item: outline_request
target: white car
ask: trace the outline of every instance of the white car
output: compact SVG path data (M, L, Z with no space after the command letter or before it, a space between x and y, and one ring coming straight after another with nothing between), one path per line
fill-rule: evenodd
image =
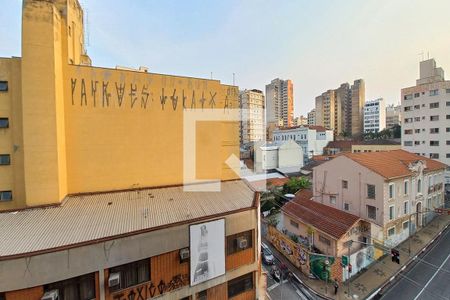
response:
M275 259L271 251L267 245L263 243L261 243L261 249L262 261L267 265L273 265L275 260Z

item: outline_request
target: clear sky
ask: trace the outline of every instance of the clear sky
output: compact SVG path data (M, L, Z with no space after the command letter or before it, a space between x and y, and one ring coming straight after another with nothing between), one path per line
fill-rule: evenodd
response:
M401 88L414 85L418 74L419 52L429 53L450 76L450 0L348 0L342 1L234 0L212 1L196 0L146 0L80 0L87 13L88 45L87 50L95 65L113 67L117 65L136 67L143 65L149 67L151 72L193 76L209 78L212 71L214 78L226 83L232 83L232 73L236 73L236 84L243 88L265 90L265 85L275 78L292 79L294 83L295 115L306 114L314 105L314 97L329 89L338 87L342 82L351 82L360 77L366 80L366 100L384 97L388 103L399 103ZM0 0L0 56L20 56L20 44L21 0Z

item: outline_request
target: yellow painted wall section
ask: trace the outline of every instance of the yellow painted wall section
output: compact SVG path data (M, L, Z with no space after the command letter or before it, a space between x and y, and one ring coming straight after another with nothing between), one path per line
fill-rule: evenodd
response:
M64 167L60 166L64 162L66 153L62 152L64 140L60 138L65 130L61 126L64 122L64 112L63 108L64 102L62 89L63 79L61 57L61 18L57 9L51 2L27 0L24 4L23 9L22 32L22 86L24 167L25 171L24 175L26 200L28 206L60 202L67 192L64 183Z
M139 72L81 66L68 66L68 75L65 81L66 129L68 184L69 193L75 193L125 189L138 187L183 184L183 114L192 108L203 109L204 115L209 113L215 108L226 114L226 104L230 107L238 108L237 87L221 85L219 81ZM232 153L239 157L238 122L219 122L198 122L196 129L196 151L196 172L199 179L230 179L238 177L223 163Z

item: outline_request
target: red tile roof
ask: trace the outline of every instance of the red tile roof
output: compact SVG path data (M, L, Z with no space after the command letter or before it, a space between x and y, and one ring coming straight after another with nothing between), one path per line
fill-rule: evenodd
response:
M414 154L404 150L394 150L390 151L373 152L359 153L345 153L343 155L362 165L376 173L388 179L391 178L402 177L411 175L412 173L408 166L411 163L419 161L424 161L426 166L424 172L434 171L446 168L448 166L438 161Z
M263 191L272 186L273 187L280 187L284 185L285 183L289 181L289 178L268 178L270 179L266 179L255 181L249 182L250 185L257 191Z
M331 141L327 144L325 148L337 148L342 150L346 150L350 151L353 144L358 144L358 142L357 141L349 140L337 140L335 141Z
M292 201L287 203L282 207L282 211L290 216L327 234L339 240L360 218L359 217L338 209L320 203L312 200L312 194L311 190L301 190Z

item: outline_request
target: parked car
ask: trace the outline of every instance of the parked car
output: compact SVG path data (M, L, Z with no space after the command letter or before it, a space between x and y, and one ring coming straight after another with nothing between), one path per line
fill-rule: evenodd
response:
M273 255L271 251L267 245L263 243L261 245L261 249L262 259L263 263L267 265L273 265L275 260Z

